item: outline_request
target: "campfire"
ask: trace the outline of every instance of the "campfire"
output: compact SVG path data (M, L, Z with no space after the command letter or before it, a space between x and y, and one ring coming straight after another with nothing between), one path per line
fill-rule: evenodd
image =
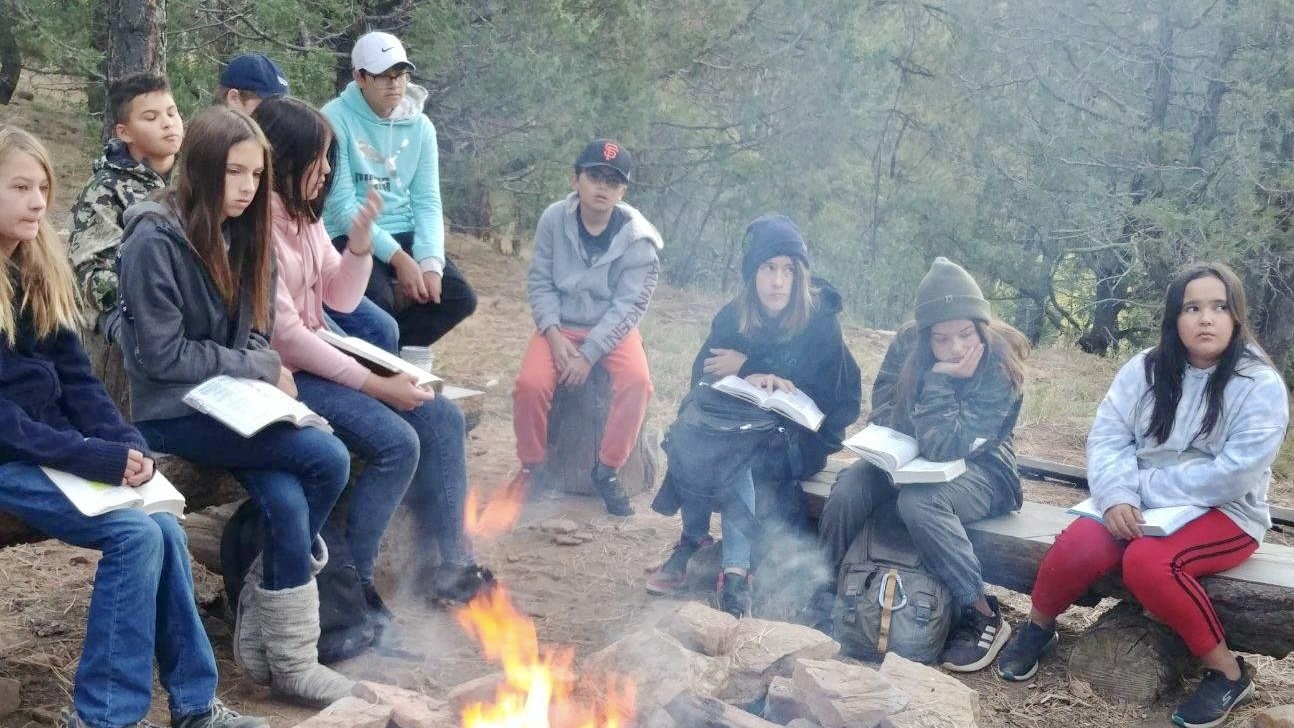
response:
M635 687L632 681L610 674L593 681L576 681L573 667L574 650L567 647L541 647L534 622L517 610L503 585L482 594L455 614L458 623L480 644L487 658L500 664L505 678L496 690L493 701L472 703L461 709L462 728L625 728L633 724ZM467 531L477 538L493 538L513 528L526 494L503 489L481 507L474 491L468 494Z

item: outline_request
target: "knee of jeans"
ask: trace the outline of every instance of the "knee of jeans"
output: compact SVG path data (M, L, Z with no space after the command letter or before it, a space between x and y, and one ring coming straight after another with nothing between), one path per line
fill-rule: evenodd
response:
M411 473L416 467L421 449L419 433L413 425L403 419L395 419L391 426L384 429L381 447L372 455L372 464L382 467L407 464Z
M460 433L466 433L466 420L460 408L451 400L446 397L438 396L432 403L434 409L435 423L439 432Z
M178 550L187 553L187 534L176 517L168 513L154 513L151 517L158 527L164 547L168 550Z
M164 547L164 537L162 528L156 521L139 509L127 509L113 512L120 515L115 517L108 545L104 549L105 553L111 552L115 555L127 558L134 562L151 565L154 569L160 566Z
M333 485L340 491L348 481L351 467L351 455L344 443L338 437L328 435L320 439L324 441L318 448L312 463L318 474L318 480Z

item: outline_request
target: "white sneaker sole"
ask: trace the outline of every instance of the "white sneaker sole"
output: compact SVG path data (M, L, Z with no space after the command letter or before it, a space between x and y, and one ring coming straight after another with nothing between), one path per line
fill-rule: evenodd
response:
M1006 620L1002 620L1002 627L997 633L994 640L989 646L986 653L981 659L966 665L957 665L947 662L942 663L943 668L952 672L969 673L980 671L995 661L998 654L1010 638L1012 631L1010 625Z

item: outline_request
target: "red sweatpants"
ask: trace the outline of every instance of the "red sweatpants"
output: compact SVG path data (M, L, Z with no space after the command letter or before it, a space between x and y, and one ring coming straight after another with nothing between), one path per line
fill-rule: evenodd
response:
M1209 598L1196 578L1226 570L1244 562L1259 545L1220 510L1213 509L1168 537L1143 536L1132 541L1118 540L1098 521L1080 516L1058 536L1041 564L1032 594L1033 608L1052 617L1058 616L1083 594L1093 582L1121 565L1123 582L1142 606L1180 635L1195 656L1202 656L1224 641L1224 631Z
M626 463L638 438L653 388L640 332L634 327L600 362L610 376L612 395L598 457L606 465L619 469ZM545 459L548 430L548 416L558 381L558 373L546 338L538 332L532 336L524 355L513 395L514 405L513 420L518 459L525 465L539 464ZM587 331L562 329L563 335L578 347L584 341Z

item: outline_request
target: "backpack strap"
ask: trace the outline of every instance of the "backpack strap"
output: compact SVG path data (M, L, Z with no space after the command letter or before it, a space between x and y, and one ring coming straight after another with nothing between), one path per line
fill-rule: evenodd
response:
M895 609L895 595L899 585L900 578L896 569L890 568L883 577L883 590L880 595L880 605L882 609L877 645L877 652L882 655L887 651L889 634L893 613Z

